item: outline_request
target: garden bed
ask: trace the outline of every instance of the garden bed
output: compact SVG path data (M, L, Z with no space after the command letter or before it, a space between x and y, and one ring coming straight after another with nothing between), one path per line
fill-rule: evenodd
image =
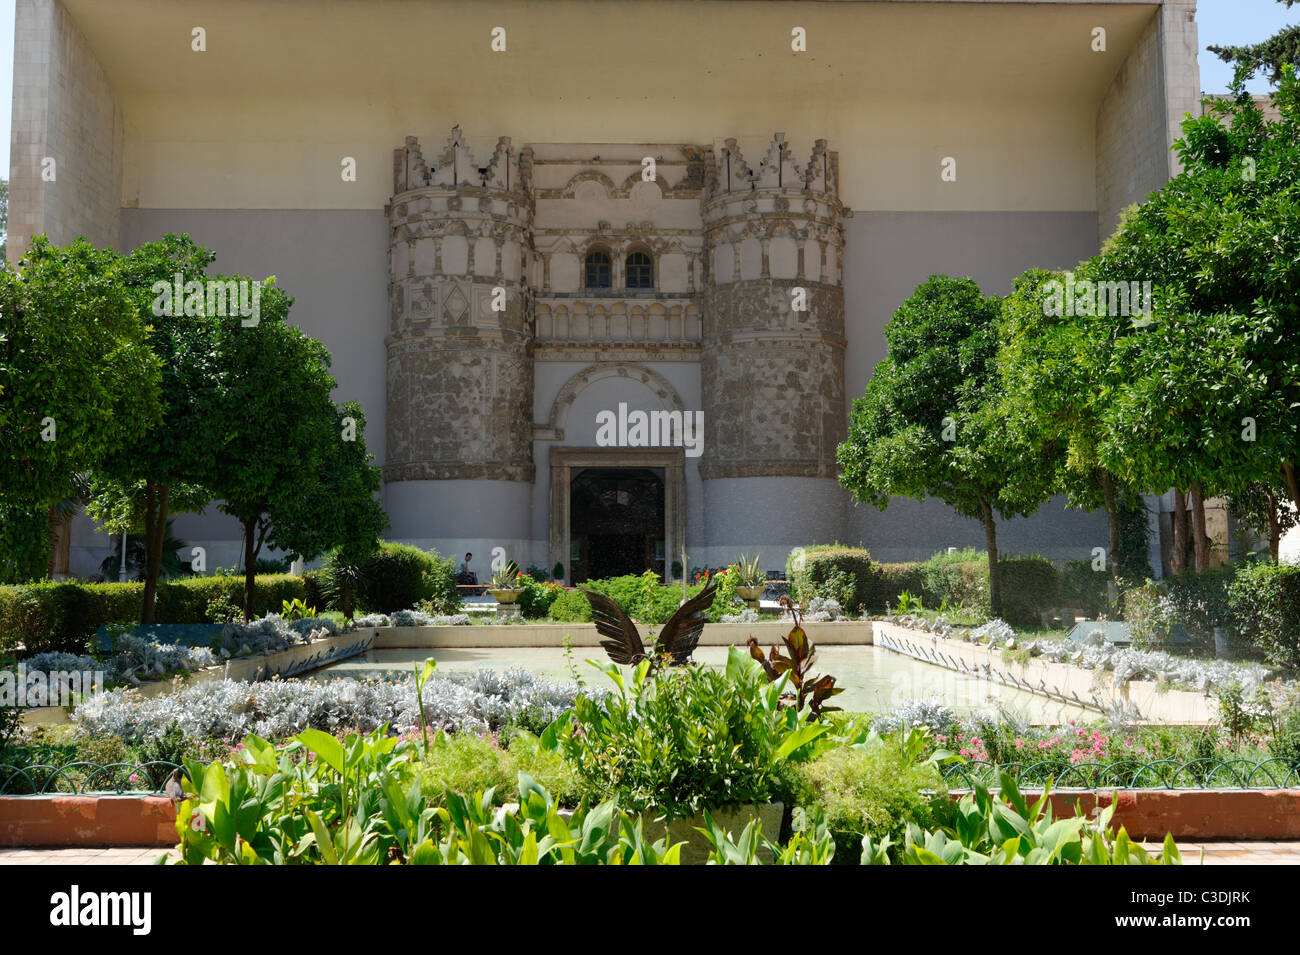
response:
M152 697L172 692L175 688L177 678L186 683L220 680L249 681L268 679L277 675L286 676L295 675L334 663L370 649L375 639L373 628L336 634L268 653L233 658L217 665L134 686L141 696ZM26 725L42 723L64 723L68 721L68 708L61 706L48 706L27 709L22 716Z
M1162 840L1167 832L1179 840L1300 840L1300 789L1222 790L1057 790L1048 795L1057 818L1073 816L1077 808L1087 816L1118 799L1111 829L1125 828L1132 839ZM175 828L176 803L163 795L125 795L0 796L0 847L70 846L175 846L177 839ZM763 832L774 841L783 810L779 803L758 807ZM698 820L679 820L671 830L673 841L688 840ZM723 814L717 818L736 831L742 827L744 819ZM700 862L701 858L683 849L682 862ZM1027 790L1023 795L1032 800L1041 793ZM965 793L954 791L950 796L955 800Z
M884 621L874 621L875 643L916 658L963 672L981 671L990 679L1057 699L1075 699L1099 712L1122 707L1136 713L1140 719L1183 724L1203 724L1211 722L1215 714L1213 701L1203 694L1170 688L1167 684L1143 680L1117 682L1105 671L1083 669L1070 664L1031 659L1027 662L1007 661L999 648L959 641Z

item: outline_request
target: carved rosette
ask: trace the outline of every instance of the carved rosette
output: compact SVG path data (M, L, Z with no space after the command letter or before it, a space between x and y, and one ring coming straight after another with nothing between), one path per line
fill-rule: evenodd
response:
M427 164L413 136L394 155L394 196L387 209L389 228L389 336L387 340L387 457L384 480L488 479L533 482L533 298L526 277L534 253L532 240L531 149L515 150L503 136L489 162L478 163L456 129L435 162Z
M835 449L846 435L844 298L842 281L843 209L837 194L837 158L820 139L806 163L799 165L779 132L757 164L746 160L734 139L717 153L702 207L706 274L701 353L701 368L706 438L700 466L701 478L786 477L836 477Z

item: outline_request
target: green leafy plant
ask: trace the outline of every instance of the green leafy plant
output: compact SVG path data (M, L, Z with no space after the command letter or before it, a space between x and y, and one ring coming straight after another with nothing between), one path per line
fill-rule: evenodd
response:
M510 561L493 575L490 581L489 588L493 590L506 590L521 589L521 580L522 576L517 565L514 561Z
M793 616L793 628L782 640L787 653L783 654L775 645L766 656L752 635L747 641L749 656L759 664L771 682L785 680L794 690L793 701L796 712L803 713L806 709L808 721L818 720L824 712L839 711L839 707L827 705L826 701L843 692L843 688L835 686L836 680L831 675L812 676L810 671L816 655L812 640L800 625L798 610L789 598L782 596L781 606Z
M854 732L799 768L799 804L821 813L833 836L840 857L847 861L865 836L878 843L902 841L909 820L923 826L934 824L932 801L945 790L939 766L955 758L943 751L933 752L933 741L923 727L914 727L886 738L869 732L859 738Z
M422 665L417 666L414 673L415 693L420 715L420 728L424 744L424 749L427 754L429 745L428 734L428 722L425 715L423 696L423 688L436 668L436 660L431 657L425 660Z
M920 613L924 608L921 596L914 596L908 591L904 591L899 595L896 610L897 614L903 614Z
M742 554L732 566L732 571L735 575L736 586L749 587L763 586L766 582L766 576L762 570L760 557L751 558Z
M282 601L281 617L285 620L290 622L303 619L314 618L319 615L316 607L307 605L300 597L295 599Z
M791 837L784 847L763 837L758 820L751 820L737 837L732 837L706 810L704 814L705 827L695 827L704 837L710 848L708 865L765 865L770 858L775 865L830 865L834 858L837 848L824 818L820 813L797 808L794 812Z
M1117 799L1104 809L1094 823L1081 815L1054 820L1049 795L1051 783L1033 804L1024 799L1010 773L1001 772L996 795L978 781L957 803L935 804L940 827L928 830L909 822L899 861L908 865L1042 865L1181 864L1181 857L1171 836L1166 836L1162 852L1152 857L1121 828L1112 836L1109 830ZM864 840L863 861L877 863L889 861L878 846Z
M646 659L626 673L616 665L591 663L614 683L615 693L577 697L573 709L559 718L542 736L543 745L554 746L577 768L584 790L598 798L616 798L620 806L635 811L654 809L671 819L692 817L702 809L761 803L788 798L792 790L791 767L812 754L812 743L829 730L829 725L802 721L797 711L780 700L788 678L769 684L760 665L733 646L723 672L698 666L653 668Z

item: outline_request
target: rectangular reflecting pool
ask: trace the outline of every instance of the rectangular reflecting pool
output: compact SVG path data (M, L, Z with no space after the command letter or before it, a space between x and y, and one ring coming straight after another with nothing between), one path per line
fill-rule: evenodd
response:
M964 713L1001 704L1039 723L1062 723L1071 719L1085 721L1097 718L1098 713L968 675L954 672L872 645L821 645L812 671L832 674L846 690L833 701L846 711L888 712L909 699L941 699L952 709ZM437 661L439 675L467 674L481 668L522 668L545 680L574 682L569 660L589 686L612 686L607 677L584 661L588 659L607 662L602 650L590 647L574 648L570 659L562 648L493 648L381 649L372 651L306 675L305 679L324 680L342 678L370 679L397 678L411 674L416 664L431 656ZM727 647L702 645L695 650L695 661L718 668L725 664Z

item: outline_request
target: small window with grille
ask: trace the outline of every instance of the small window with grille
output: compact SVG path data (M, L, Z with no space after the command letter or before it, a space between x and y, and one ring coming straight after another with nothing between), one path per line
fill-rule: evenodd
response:
M588 253L585 260L585 289L610 289L612 284L612 277L611 258L608 252L600 250L596 250Z
M626 285L628 289L653 289L654 285L653 276L653 262L650 255L641 251L636 251L629 254L626 261Z

